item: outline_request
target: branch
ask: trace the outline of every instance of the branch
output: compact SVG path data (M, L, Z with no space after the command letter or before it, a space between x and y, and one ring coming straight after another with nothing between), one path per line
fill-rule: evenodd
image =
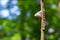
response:
M44 4L44 0L40 0L41 8L42 12L43 10L42 14L41 25L41 40L44 40L44 33L46 24L45 13Z
M58 0L58 18L60 21L60 0Z

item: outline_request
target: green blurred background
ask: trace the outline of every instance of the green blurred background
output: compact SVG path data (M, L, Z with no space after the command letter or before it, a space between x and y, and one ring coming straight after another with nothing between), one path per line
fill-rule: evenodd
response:
M35 13L40 10L40 0L0 0L0 40L40 40L40 36L41 32L40 30L41 26L41 21L37 21L34 16ZM58 18L58 0L45 0L44 4L45 4L46 18L46 25L45 36L45 40L60 40L60 22Z

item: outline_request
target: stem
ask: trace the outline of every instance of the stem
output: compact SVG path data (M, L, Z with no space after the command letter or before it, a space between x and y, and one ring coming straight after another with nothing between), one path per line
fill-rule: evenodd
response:
M44 40L44 33L46 24L45 15L44 3L44 0L40 0L41 6L41 10L43 11L42 14L41 25L41 40Z
M60 0L58 0L58 18L60 21Z
M41 30L41 39L39 40L44 40L44 32L45 31Z

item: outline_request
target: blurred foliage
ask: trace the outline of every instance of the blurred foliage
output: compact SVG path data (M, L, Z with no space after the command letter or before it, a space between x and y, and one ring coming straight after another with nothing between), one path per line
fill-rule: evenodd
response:
M17 16L16 17L16 18L12 20L8 20L7 18L0 18L0 24L2 27L0 30L0 39L5 40L30 40L28 39L33 40L40 40L40 32L41 34L40 30L41 26L41 21L37 21L34 17L34 14L38 11L40 10L40 4L39 0L18 0L18 3L17 4L21 12L21 14ZM58 0L47 0L49 1L45 0L45 4L46 18L46 27L45 36L45 40L58 40L59 39L60 40L59 37L60 39L60 21L58 21L58 11L57 13L58 7ZM48 29L53 28L53 30L52 29L50 30ZM50 32L52 31L54 30L54 32Z

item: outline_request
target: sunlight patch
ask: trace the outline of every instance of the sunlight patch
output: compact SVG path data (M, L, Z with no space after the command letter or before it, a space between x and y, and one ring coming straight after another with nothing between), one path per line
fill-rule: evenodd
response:
M1 15L4 19L5 18L9 16L9 13L8 9L4 9L6 10L1 10Z

